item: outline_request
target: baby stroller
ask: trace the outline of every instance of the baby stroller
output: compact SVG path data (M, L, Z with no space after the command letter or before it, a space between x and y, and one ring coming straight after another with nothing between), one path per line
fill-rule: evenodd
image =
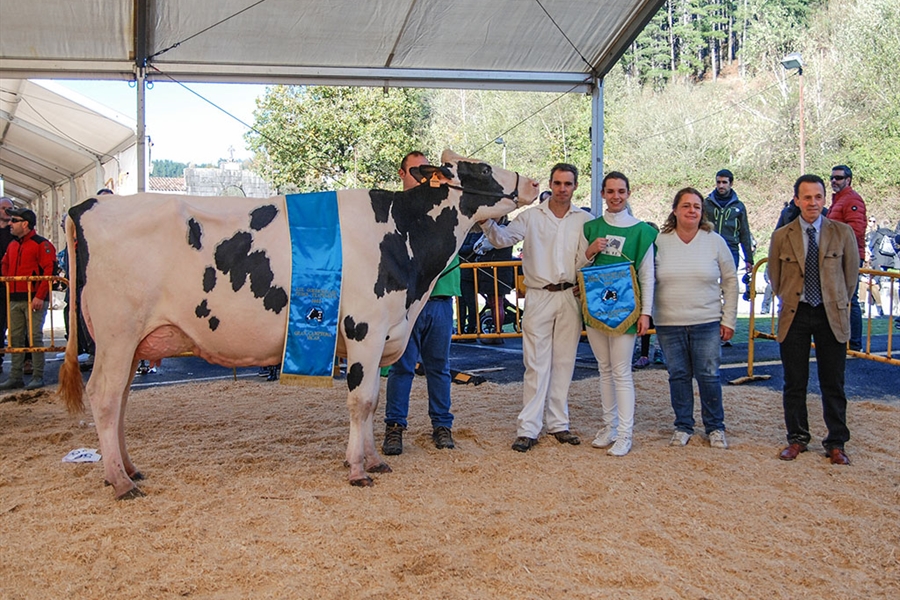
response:
M516 307L508 299L504 298L504 324L512 324L516 332L521 333L521 320L524 313L523 309L519 309L517 314ZM487 303L481 310L479 314L479 319L482 333L496 333L495 323L492 312L492 307Z

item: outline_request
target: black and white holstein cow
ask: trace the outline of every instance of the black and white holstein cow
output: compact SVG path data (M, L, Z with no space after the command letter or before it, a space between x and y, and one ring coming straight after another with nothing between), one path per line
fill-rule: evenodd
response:
M95 365L86 389L98 433L106 480L119 500L144 495L133 481L144 478L127 454L124 434L125 406L139 359L157 360L188 351L210 362L230 367L280 364L286 335L291 274L291 244L283 197L266 199L139 194L131 197L99 196L70 209L67 230L72 298L77 300L96 343ZM379 396L379 367L395 362L405 349L411 329L439 274L450 263L474 222L501 216L536 199L539 182L445 150L441 166L420 166L422 185L407 191L353 190L337 191L343 261L337 353L348 360L349 443L346 454L351 485L372 485L369 473L391 471L376 449L372 423ZM77 363L75 334L69 337L65 361L60 371L60 393L71 412L83 410L84 387ZM70 304L71 323L76 321L74 299ZM133 259L139 255L145 258L138 266Z

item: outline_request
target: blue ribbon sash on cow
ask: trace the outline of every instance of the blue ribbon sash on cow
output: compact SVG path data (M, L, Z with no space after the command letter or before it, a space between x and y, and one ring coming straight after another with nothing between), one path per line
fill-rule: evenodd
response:
M636 275L633 264L623 262L613 264L585 267L579 271L578 276L581 289L582 311L585 322L588 326L610 333L617 334L623 333L637 321L641 313L640 301L635 292L638 287Z
M281 382L286 384L328 387L332 385L339 313L342 267L341 239L337 197L335 192L286 195L285 199L292 250L292 270L290 308L281 377Z

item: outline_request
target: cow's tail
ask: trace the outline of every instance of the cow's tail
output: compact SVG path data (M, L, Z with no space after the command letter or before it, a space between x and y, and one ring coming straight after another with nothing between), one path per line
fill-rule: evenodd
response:
M66 221L66 237L68 253L68 261L69 299L68 305L69 315L69 332L64 361L59 371L59 393L70 413L76 413L84 410L84 384L78 361L78 336L79 326L77 304L79 295L78 291L75 238L75 223L70 216Z

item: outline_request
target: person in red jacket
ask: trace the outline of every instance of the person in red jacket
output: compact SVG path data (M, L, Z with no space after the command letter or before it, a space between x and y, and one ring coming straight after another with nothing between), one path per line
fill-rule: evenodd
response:
M31 209L15 208L8 211L10 218L10 229L15 239L9 245L2 259L2 276L54 275L56 251L51 242L35 233L36 215ZM49 304L50 286L48 280L31 284L31 293L29 299L29 281L8 282L10 319L9 326L10 347L43 346L43 324ZM33 377L26 387L24 380L24 353L12 353L10 378L0 385L0 390L23 388L31 390L43 387L44 356L43 352L35 352L33 358ZM29 312L31 312L31 341L28 335Z
M833 192L832 204L827 213L827 218L849 225L854 232L860 257L864 257L866 244L865 240L867 227L866 206L860 195L851 187L852 181L852 171L847 165L838 165L833 167L830 182ZM850 308L850 315L851 333L849 343L849 349L859 351L862 347L862 311L859 303L858 290L853 293Z

